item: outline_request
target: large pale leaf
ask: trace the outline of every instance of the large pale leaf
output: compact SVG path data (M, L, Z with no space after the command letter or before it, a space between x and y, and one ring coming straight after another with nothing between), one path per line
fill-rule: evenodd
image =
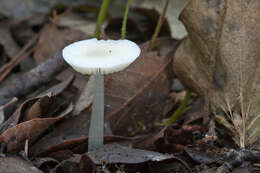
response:
M185 8L180 16L181 20L185 25L190 36L182 42L175 55L174 62L174 71L185 84L205 98L210 104L211 109L217 115L217 120L233 132L233 136L236 143L241 147L251 146L260 149L260 144L259 140L260 134L260 55L260 1L256 0L192 0Z

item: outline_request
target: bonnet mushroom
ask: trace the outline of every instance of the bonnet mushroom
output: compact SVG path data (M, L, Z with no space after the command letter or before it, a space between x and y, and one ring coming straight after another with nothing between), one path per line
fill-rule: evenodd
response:
M83 74L94 74L95 82L94 97L91 116L88 147L89 151L97 149L103 146L104 128L104 74L108 74L120 71L124 69L132 63L139 56L141 51L138 45L131 41L127 40L98 40L96 38L80 41L73 43L65 47L62 52L63 57L66 62L71 65L74 70Z

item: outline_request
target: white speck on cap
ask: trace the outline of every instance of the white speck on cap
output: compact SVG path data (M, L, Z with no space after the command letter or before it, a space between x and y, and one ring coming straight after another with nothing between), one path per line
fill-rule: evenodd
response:
M123 70L134 61L137 59L140 54L141 50L137 44L131 41L127 40L99 40L95 39L90 39L76 42L69 45L64 48L62 52L63 57L67 63L71 65L73 69L83 74L96 74L98 73L103 74L107 74Z

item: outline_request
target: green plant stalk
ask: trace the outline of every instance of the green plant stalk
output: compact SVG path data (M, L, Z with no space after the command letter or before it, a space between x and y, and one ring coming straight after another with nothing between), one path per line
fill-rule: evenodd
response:
M90 126L89 130L88 147L88 151L93 151L100 148L104 145L104 75L99 73L94 75L95 84L94 85L95 87L94 92L94 96L91 115ZM100 25L104 22L108 7L110 3L110 0L103 0L100 11L98 17L94 35L95 38L100 39Z
M160 32L161 27L164 21L166 12L168 7L169 0L166 0L163 11L162 12L157 23L155 30L152 36L152 39L149 45L148 51L150 51L154 48L155 42L157 38L157 37Z
M94 35L95 38L100 39L100 25L104 22L106 15L110 2L110 0L103 0L100 11L99 12L98 18L97 19L96 26L95 30Z
M125 39L126 32L126 28L128 15L129 10L131 2L131 0L127 0L127 2L124 15L122 26L121 31L121 39Z
M184 99L180 105L170 118L166 123L162 123L165 125L170 125L177 121L180 117L182 115L189 110L189 107L186 107L190 97L191 93L190 91L186 91L186 94Z

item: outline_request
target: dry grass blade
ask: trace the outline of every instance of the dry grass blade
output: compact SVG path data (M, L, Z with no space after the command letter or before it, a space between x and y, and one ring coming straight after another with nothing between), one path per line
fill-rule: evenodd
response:
M9 101L9 102L4 105L0 106L0 124L2 124L4 122L5 118L4 109L10 105L14 103L18 100L15 96L14 98Z
M23 48L13 59L2 67L0 69L0 82L4 80L5 78L16 65L18 65L21 61L22 60L30 55L35 49L35 47L30 49L29 48L34 44L38 37L38 35L35 35Z

